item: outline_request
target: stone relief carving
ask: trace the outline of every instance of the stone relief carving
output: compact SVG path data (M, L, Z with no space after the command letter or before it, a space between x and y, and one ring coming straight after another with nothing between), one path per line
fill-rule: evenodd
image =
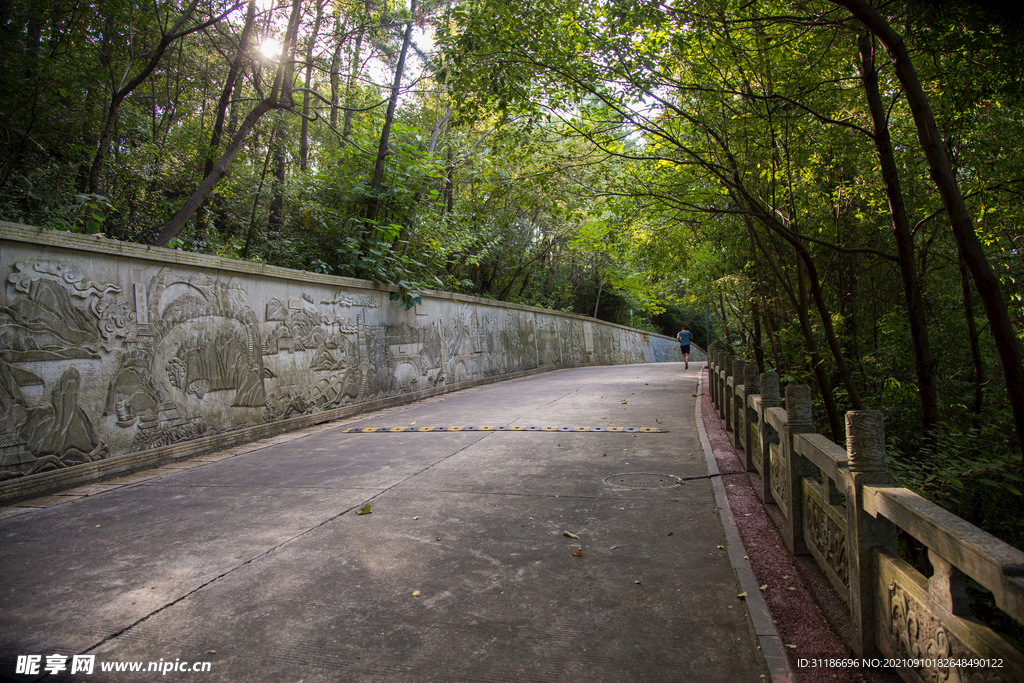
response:
M247 277L222 277L212 270L154 266L152 262L91 254L80 259L69 249L59 257L35 255L32 243L6 245L0 254L7 277L0 304L0 480L73 465L121 453L143 450L254 424L484 377L550 366L604 362L635 362L650 353L640 335L558 315L463 302L427 301L411 317L387 302L386 293L367 293ZM121 272L122 282L105 274Z
M27 371L15 371L4 362L0 376L0 382L4 384L1 400L11 405L4 405L3 429L8 437L5 441L13 446L24 446L16 451L15 457L4 457L0 478L36 473L101 459L110 454L109 447L99 436L91 420L78 402L81 376L75 366L69 366L51 389L49 400L35 407L28 407L21 392L16 377ZM32 457L17 457L28 454Z
M805 529L805 541L816 549L818 554L845 586L849 587L849 568L846 533L844 528L828 514L821 499L811 491L809 486L805 486L803 502Z
M769 450L769 468L770 486L776 502L787 516L789 515L788 505L789 495L789 480L788 467L786 467L785 456L781 448L774 447Z
M118 294L122 289L118 286L110 283L104 284L85 279L85 275L74 266L52 260L34 259L30 261L19 262L14 265L14 273L8 278L8 282L15 286L16 291L26 294L30 293L34 281L41 279L47 279L59 281L63 285L74 295L83 298L101 298L110 293Z
M888 641L883 650L889 655L901 658L934 659L960 659L987 658L992 655L976 653L951 632L903 587L896 580L888 583L888 613L884 616L889 620L883 631ZM1009 683L1014 675L1010 669L978 668L919 668L914 670L920 680L931 683ZM1004 671L1010 678L1004 677Z
M118 339L128 335L135 318L133 306L120 295L121 287L87 280L76 268L57 261L38 259L16 263L8 281L17 295L0 309L0 357L10 362L21 362L99 358L101 351L110 351ZM83 301L84 307L76 306L72 297Z

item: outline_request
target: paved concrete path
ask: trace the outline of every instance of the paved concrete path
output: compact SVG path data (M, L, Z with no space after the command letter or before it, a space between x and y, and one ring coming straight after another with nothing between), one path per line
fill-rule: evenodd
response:
M698 365L660 364L575 369L482 387L358 420L232 457L0 520L0 677L37 681L39 676L14 676L16 655L66 655L95 654L94 674L74 676L79 681L656 681L763 681L766 672L733 570L694 420ZM343 427L485 425L666 427L669 433L577 432L482 432L341 434ZM104 663L160 662L211 662L209 673L102 673ZM685 482L669 488L631 489L606 483L606 477L627 473L668 474ZM368 502L372 513L356 514Z

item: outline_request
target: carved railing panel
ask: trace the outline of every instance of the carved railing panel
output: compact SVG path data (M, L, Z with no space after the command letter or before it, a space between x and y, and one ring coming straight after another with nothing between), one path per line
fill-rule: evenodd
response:
M749 436L747 442L747 447L750 453L750 460L754 465L756 470L763 476L763 466L759 434L758 423L751 423L749 426Z
M804 518L804 539L812 555L823 569L836 590L847 600L849 592L849 559L847 551L847 525L844 510L838 506L830 505L819 484L807 479L801 479L802 486Z
M944 611L929 598L928 580L904 561L888 553L880 552L875 555L877 562L876 605L879 611L876 636L878 646L885 657L900 660L909 660L912 665L899 668L900 675L906 680L916 683L1010 683L1024 680L1024 657L990 629L972 620L958 617Z
M773 497L785 516L789 517L789 510L787 504L789 497L789 469L787 465L784 450L777 444L772 444L769 449L769 470L770 486Z

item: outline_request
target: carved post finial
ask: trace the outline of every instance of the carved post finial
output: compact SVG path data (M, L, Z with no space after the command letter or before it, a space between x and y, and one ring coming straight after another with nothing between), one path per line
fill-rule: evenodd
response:
M779 379L777 373L773 371L769 371L760 375L760 392L762 399L762 404L766 407L775 407L780 405L780 392Z
M749 363L745 365L743 377L743 383L746 388L748 395L758 393L760 388L758 367L756 363Z
M790 428L797 426L808 426L813 424L812 414L811 390L809 385L787 385L786 390L786 401L787 423Z
M850 472L886 472L885 456L886 452L884 431L883 414L879 411L850 411L846 415L847 449L849 468Z
M746 364L744 360L740 359L734 359L732 366L732 375L736 384L741 383L745 377L745 368Z

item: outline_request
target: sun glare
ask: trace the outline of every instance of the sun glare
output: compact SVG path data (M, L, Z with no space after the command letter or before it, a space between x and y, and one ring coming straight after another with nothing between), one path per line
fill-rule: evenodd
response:
M269 58L275 59L280 56L282 48L281 42L273 38L266 38L260 46L259 50L262 55Z

